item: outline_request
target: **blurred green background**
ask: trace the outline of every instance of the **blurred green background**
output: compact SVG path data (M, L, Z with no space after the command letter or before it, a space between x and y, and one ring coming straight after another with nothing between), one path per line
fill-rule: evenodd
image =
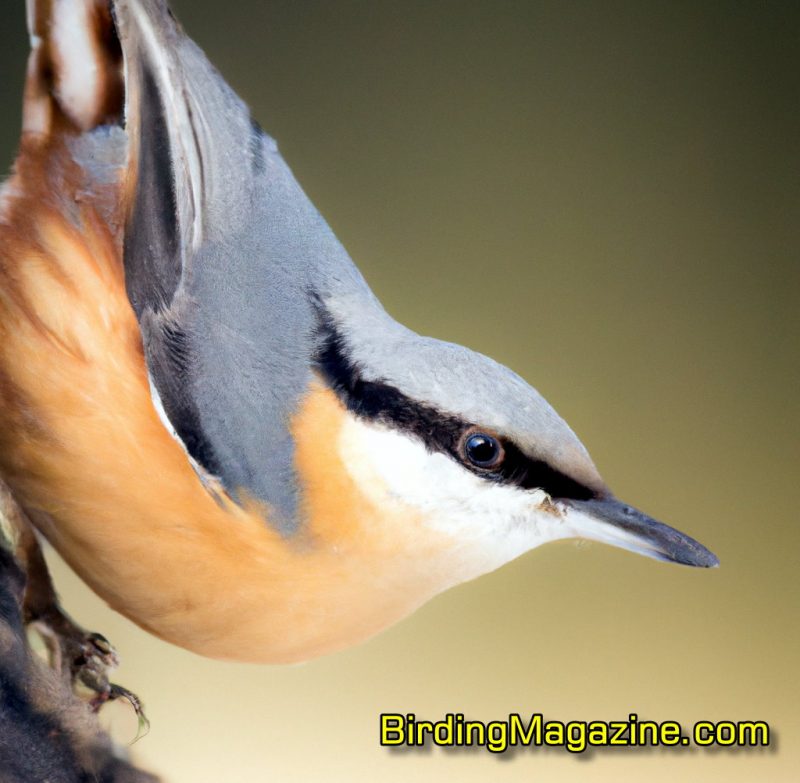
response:
M133 756L174 783L257 780L294 781L488 781L797 781L800 768L798 444L800 257L800 5L774 2L324 2L183 0L173 4L181 20L275 138L299 179L395 317L418 331L466 344L511 366L538 387L581 436L616 494L699 538L720 556L723 567L711 572L668 566L598 545L564 542L541 548L498 572L445 594L387 633L356 649L297 667L258 667L208 662L151 638L108 610L53 557L65 604L83 623L110 636L124 657L118 679L145 699L153 730L133 747ZM516 711L563 719L623 719L631 710L651 720L760 719L771 722L776 746L766 750L596 751L579 759L558 751L524 750L502 759L481 751L390 752L378 746L378 713L410 711L433 720L452 710L488 720ZM26 48L23 3L2 0L0 162L10 166L15 146ZM130 710L112 704L103 718L125 742L136 732Z

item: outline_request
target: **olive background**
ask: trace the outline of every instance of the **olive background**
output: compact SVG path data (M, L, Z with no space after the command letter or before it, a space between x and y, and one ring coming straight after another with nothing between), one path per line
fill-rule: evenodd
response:
M800 150L799 79L800 5L775 2L457 2L180 0L176 14L274 137L298 178L394 316L419 332L466 344L509 365L540 389L577 432L617 495L694 536L718 554L722 567L711 572L666 565L597 544L564 542L548 545L481 579L440 596L402 623L358 648L295 667L250 666L204 660L152 638L109 610L52 556L65 605L84 623L112 638L124 660L116 678L144 698L153 729L131 747L134 758L174 783L233 781L443 781L791 781L800 769L798 454ZM381 711L409 712L433 720L455 710L486 720L535 711L557 719L623 719L631 712L655 720L769 720L774 746L766 749L595 750L578 757L559 750L525 749L498 758L482 750L390 751L377 745ZM0 164L13 161L27 43L22 2L3 0L0 28ZM102 718L123 743L136 733L131 710L112 704Z

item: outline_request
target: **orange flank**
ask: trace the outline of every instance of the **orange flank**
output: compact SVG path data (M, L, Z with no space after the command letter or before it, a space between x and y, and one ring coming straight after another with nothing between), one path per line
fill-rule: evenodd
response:
M346 413L335 394L314 382L293 421L298 472L303 481L299 533L284 537L267 523L264 509L253 503L239 506L224 496L220 503L204 487L179 444L161 423L151 398L137 322L125 292L119 237L91 206L73 197L81 174L62 147L56 143L23 149L15 176L5 191L0 226L0 472L35 524L72 567L111 606L156 635L206 656L278 663L305 659L350 645L397 621L446 585L419 564L425 536L434 548L438 539L397 503L378 510L358 489L336 447ZM387 568L387 559L406 559L400 568ZM403 517L386 525L388 514Z

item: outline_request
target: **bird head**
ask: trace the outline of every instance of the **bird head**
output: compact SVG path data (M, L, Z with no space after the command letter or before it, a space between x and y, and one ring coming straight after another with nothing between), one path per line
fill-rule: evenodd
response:
M563 538L587 538L662 560L700 567L717 566L717 558L698 542L617 499L606 485L581 441L545 399L517 374L488 357L461 346L420 336L392 320L380 307L346 299L330 303L321 316L317 365L319 377L342 405L343 426L335 447L354 482L377 508L402 507L407 513L387 516L402 525L412 516L427 531L449 542L464 579L491 570L541 544Z

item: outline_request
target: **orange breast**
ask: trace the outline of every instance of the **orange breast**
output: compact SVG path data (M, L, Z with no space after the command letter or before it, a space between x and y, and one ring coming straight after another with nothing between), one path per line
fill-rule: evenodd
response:
M198 480L183 451L162 425L152 404L136 319L126 297L118 239L91 206L69 198L71 170L63 152L55 149L48 159L22 157L5 199L0 234L0 472L37 525L67 561L112 606L153 633L202 654L243 660L282 661L305 659L356 642L391 624L441 589L418 563L425 561L413 536L414 515L374 508L361 496L336 452L319 445L335 443L345 412L334 394L320 385L311 387L293 422L306 523L300 536L283 538L265 523L265 508L216 502ZM384 524L386 514L403 514L402 525Z

